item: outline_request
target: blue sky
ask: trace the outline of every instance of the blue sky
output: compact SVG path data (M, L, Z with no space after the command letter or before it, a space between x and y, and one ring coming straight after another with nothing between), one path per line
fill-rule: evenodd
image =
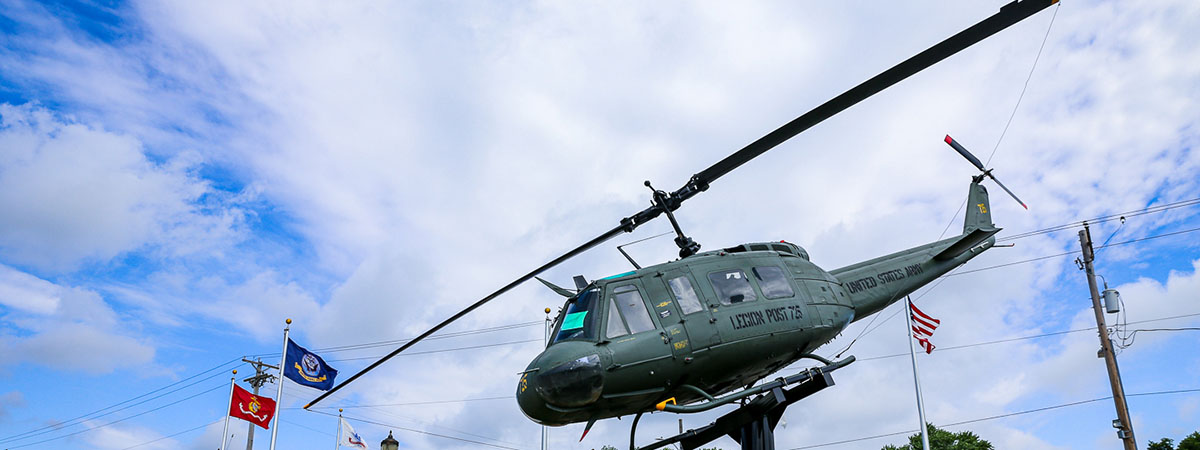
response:
M37 3L6 0L0 10L0 342L0 444L6 448L212 448L219 438L229 369L245 377L244 354L276 359L285 317L300 344L315 349L409 338L528 270L612 226L648 202L642 179L671 188L736 149L862 80L993 13L1003 2L939 5L640 3ZM728 175L678 213L688 233L708 248L782 238L806 247L817 264L829 270L936 239L962 201L972 169L940 141L948 132L981 157L990 153L997 174L1031 206L1027 213L993 188L994 219L1008 235L1200 197L1198 6L1190 2L1071 1L1047 10L827 121ZM451 327L448 332L483 331L427 342L368 376L329 404L344 407L368 442L379 442L391 428L406 448L478 448L479 444L410 430L522 449L538 448L538 431L509 398L519 372L538 350L540 311L560 299L540 286L526 284ZM1074 333L937 352L921 360L931 422L956 423L1108 396L1094 332ZM1093 327L1083 274L1064 256L953 276L921 296L923 309L944 320L934 340L942 348ZM778 433L779 448L796 448L915 429L910 370L904 357L861 361L838 373L836 386L794 408ZM1186 232L1103 249L1096 268L1124 296L1130 329L1195 327L1200 321L1197 232ZM1116 448L1111 402L1101 401L962 425L1003 448L1073 449ZM1128 394L1200 389L1199 332L1143 332L1119 357ZM1200 424L1200 393L1130 397L1138 441L1187 435ZM1094 225L1093 238L1119 243L1200 228L1199 204ZM1013 241L1015 248L992 250L959 270L966 271L1072 251L1079 247L1075 228ZM577 273L596 278L628 270L613 246L670 229L658 222L552 270L547 278L564 285ZM285 408L279 448L312 448L334 440L335 418ZM905 352L904 328L888 308L850 351L861 359ZM552 448L595 448L628 440L627 421L605 421L580 444L581 425L552 429ZM343 374L353 373L391 346L324 353ZM642 262L670 260L674 246L662 239L630 247ZM676 425L673 415L643 418L638 436L667 435ZM288 382L283 402L295 408L317 393ZM166 387L119 412L63 422ZM874 448L903 440L895 436L820 448ZM833 354L864 330L865 320L820 351ZM1001 138L1048 28L1046 43L1011 124ZM244 445L245 423L234 425L234 449ZM714 418L684 417L689 428Z

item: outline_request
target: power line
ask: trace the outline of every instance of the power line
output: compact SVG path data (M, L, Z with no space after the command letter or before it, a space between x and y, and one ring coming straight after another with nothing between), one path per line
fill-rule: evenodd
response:
M156 393L221 368L238 361L238 357L211 368L146 393L100 409L67 420L0 439L0 443L5 443L23 439L42 431L53 428L57 431L89 419L93 419L111 414L170 394L212 378L221 373L214 374L180 388L128 406L101 414L97 414Z
M126 446L123 450L137 449L140 446L153 444L164 439L169 439L178 436L181 434L190 433L204 427L221 422L224 418L209 422L206 424L195 427L189 428L186 430L173 434L152 440L146 440L146 442L131 446Z
M523 340L489 344L484 344L478 345L426 351L405 353L405 355L410 356L458 351L509 345L537 342L541 342L544 340L540 338L537 339ZM327 362L334 362L377 359L384 355L371 356L337 359L332 359Z
M1121 337L1121 344L1118 346L1122 349L1132 346L1136 338L1137 332L1162 332L1185 331L1200 331L1200 328L1188 327L1183 328L1173 328L1165 329L1167 328L1147 329L1135 329L1127 335ZM1112 332L1110 328L1110 333Z
M190 396L143 412L119 419L91 428L30 443L8 447L10 449L14 449L26 447L69 437L103 428L134 418L169 407L225 387L227 383L222 383L209 389Z
M1016 412L945 424L944 427L950 427L1022 415L1103 401L1112 400L1112 396L1098 398L1050 406ZM796 447L789 450L799 450L823 447L875 439L885 437L915 433L920 430L908 430L831 442L800 447ZM1128 394L1129 397L1138 396L1148 396L1200 392L1200 389L1185 389L1181 390L1162 391L1133 394Z
M442 339L504 331L525 327L542 324L542 321L532 321L485 328L447 333L436 334L427 339L431 340ZM363 343L313 349L312 352L332 353L398 345L406 343L412 340L412 338L405 338L403 339L367 342ZM269 357L273 356L278 357L278 352L249 355L253 357Z
M512 395L508 396L499 396L488 398L445 400L393 404L385 405L346 405L322 407L318 409L327 409L340 408L344 409L355 408L368 408L377 413L400 419L415 422L427 426L439 428L447 430L464 435L472 436L505 444L515 445L519 444L483 435L473 433L449 427L435 423L423 421L409 417L399 415L388 411L384 407L397 405L416 404L426 405L435 404L490 400L512 399ZM306 398L290 392L285 392L283 396L301 400ZM331 399L337 401L345 401L345 393ZM286 407L290 410L303 409L299 407ZM367 414L360 411L359 414Z
M465 442L497 448L512 450L522 450L518 448L502 446L478 441L451 436L420 430L403 427L396 425L347 416L342 416L346 419L382 426L390 427L406 431ZM336 417L337 415L321 411L310 410L311 412Z
M922 297L950 276L955 276L1000 268L1047 259L1071 255L1080 253L1077 251L1044 256L1034 258L959 272L953 271L945 275L939 277L938 281L918 297L918 299ZM1156 235L1122 242L1110 244L1096 249L1107 248L1182 234L1200 231L1200 227ZM855 340L871 333L885 324L901 312L901 309L894 312L873 328L867 331L864 326L864 330Z
M1058 12L1061 7L1061 3L1054 11L1037 54L1022 88L1021 92L1010 116L1003 130L985 164L985 166L989 164L998 149L1016 114L1026 92L1046 43Z
M999 237L996 241L1001 242L1015 240L1042 234L1065 230L1081 226L1085 222L1092 224L1097 224L1119 219L1123 217L1127 218L1156 213L1164 212L1173 209L1191 206L1200 205L1200 198L1192 198L1194 199L1185 200L1119 213L1083 220L1074 221L1069 223L1031 231L1019 233L1014 235Z
M303 428L316 433L337 438L335 434L324 431L318 430L309 426L294 422L280 417L279 420L286 423Z
M513 396L509 395L505 396L501 396L478 398L474 398L447 400L438 400L411 402L365 405L346 405L338 406L316 407L311 409L336 409L341 408L345 409L360 408L392 407L395 406L410 406L467 402L482 401L504 400L513 399ZM300 407L290 407L284 409L304 409Z
M0 443L5 443L22 440L28 437L49 429L56 431L81 423L86 420L102 417L160 398L212 378L221 373L214 374L182 387L115 410L110 410L154 394L214 371L222 369L232 363L238 362L240 358L235 358L159 388L100 409L95 410L64 421L1 438ZM490 333L541 324L541 321L532 321L485 328L440 334L429 339L447 338ZM319 349L315 351L330 352L349 351L391 345L406 342L411 339L380 341ZM467 347L414 353L413 355L480 348L484 346ZM539 340L520 341L502 344L493 344L489 346L531 342ZM342 361L366 358L351 358L331 361ZM260 356L270 356L273 354L264 354Z
M379 407L371 407L371 411L387 416L403 420L411 421L424 426L428 429L428 427L439 428L445 430L454 432L463 435L475 437L495 442L496 443L517 446L521 444L475 433L465 431L449 427L432 422L425 421L402 415L396 413ZM364 414L361 410L358 414Z
M1056 254L1002 264L945 275L943 277L960 275L999 268L1036 261L1058 257L1072 255L1080 253L1079 251L1073 251ZM1150 240L1182 234L1200 231L1200 227L1190 229L1155 235L1127 241L1110 244L1095 248L1100 249L1135 243Z
M1041 338L1087 331L1096 331L1092 328L1082 328L1055 332L1011 338L952 346L940 346L936 349L940 351L952 350L1004 343ZM1188 314L1131 322L1133 324L1146 323L1190 317L1200 316L1200 313ZM857 361L864 361L886 359L896 357L907 356L908 352L895 354L861 358L857 358ZM1175 329L1146 329L1138 331L1191 331L1193 330L1200 331L1200 328L1177 328Z

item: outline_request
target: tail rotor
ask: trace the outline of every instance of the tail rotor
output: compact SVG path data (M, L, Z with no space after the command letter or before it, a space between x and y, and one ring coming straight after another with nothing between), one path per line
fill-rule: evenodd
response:
M979 178L985 176L990 178L1024 208L1028 211L1028 206L1022 201L992 174L992 169L986 169L979 159L977 158L964 147L950 136L946 135L944 141L982 172Z

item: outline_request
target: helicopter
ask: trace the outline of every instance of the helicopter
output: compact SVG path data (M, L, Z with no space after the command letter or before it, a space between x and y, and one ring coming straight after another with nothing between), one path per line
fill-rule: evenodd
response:
M566 299L555 320L547 347L520 372L515 395L519 407L530 420L550 427L586 422L584 437L597 420L628 415L639 417L647 412L693 413L740 401L762 394L756 401L773 398L781 408L802 397L790 398L784 390L825 376L825 385L833 384L827 374L854 362L853 356L834 362L811 353L856 321L866 318L993 247L999 229L992 221L988 191L981 183L988 177L1024 207L1023 203L959 142L947 135L944 141L981 172L970 179L962 234L833 270L818 268L804 247L785 241L752 242L702 253L700 244L684 233L674 214L685 201L708 189L718 178L822 121L924 69L1052 5L1058 0L1013 0L995 14L842 93L692 176L681 188L671 192L655 189L648 180L645 184L653 193L650 207L620 220L618 225L520 277L417 336L308 403L305 410L439 330L526 281L535 279ZM680 259L644 267L631 260L636 270L596 280L574 276L574 289L563 288L538 277L541 273L664 214L672 225ZM805 357L823 363L823 367L755 386L761 380ZM768 414L767 440L782 410L771 405ZM730 428L744 427L747 421L741 419Z

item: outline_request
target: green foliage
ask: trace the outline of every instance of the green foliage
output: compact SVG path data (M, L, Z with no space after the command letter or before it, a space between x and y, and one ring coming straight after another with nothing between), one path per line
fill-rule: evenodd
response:
M927 425L931 450L994 450L994 445L969 431L954 433L938 428L931 423ZM899 447L892 445L885 446L882 450L922 450L920 432L909 437L909 444Z
M1168 438L1162 438L1160 441L1156 442L1151 441L1146 448L1146 450L1175 450L1174 444L1172 439Z
M1178 445L1177 450L1200 450L1200 432L1193 432L1193 433L1184 438L1180 441Z
M1180 441L1178 447L1175 447L1172 439L1168 438L1163 438L1157 442L1149 441L1146 450L1200 450L1200 432L1194 432L1187 436Z

